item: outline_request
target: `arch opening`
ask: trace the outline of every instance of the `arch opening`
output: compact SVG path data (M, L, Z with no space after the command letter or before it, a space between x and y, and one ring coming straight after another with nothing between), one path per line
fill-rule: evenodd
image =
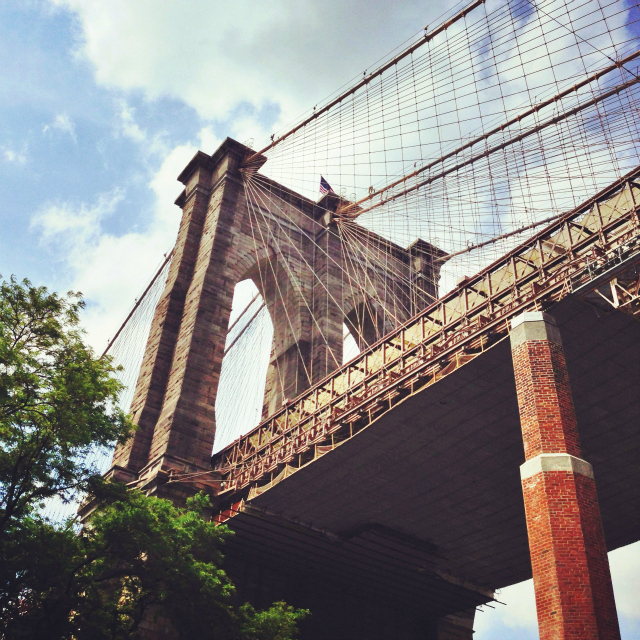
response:
M347 324L343 322L343 353L342 364L344 365L352 359L359 355L361 351Z
M246 279L235 285L231 312L215 405L216 431L213 451L217 452L254 427L261 421L263 410L264 395L274 330L272 321L264 300L257 287L251 279Z
M380 309L378 304L369 299L355 305L351 311L344 317L344 324L352 337L358 349L357 353L374 344L383 337L389 328L385 327L384 312Z

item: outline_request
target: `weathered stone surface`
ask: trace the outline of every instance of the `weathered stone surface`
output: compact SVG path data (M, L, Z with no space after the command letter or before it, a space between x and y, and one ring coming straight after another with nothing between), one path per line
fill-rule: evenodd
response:
M243 169L242 162L252 151L228 138L212 156L199 151L179 176L186 188L175 203L184 210L166 286L157 305L131 409L139 429L130 441L116 450L113 465L138 478L138 484L157 491L163 478L177 472L207 471L215 434L215 404L235 284L251 278L264 298L275 330L265 392L264 415L270 414L336 369L342 363L343 323L349 328L361 348L373 343L436 298L442 251L420 239L406 250L352 223L348 243L332 217L342 198L331 192L316 203L255 172L264 159L252 161L251 170ZM354 250L353 235L361 238Z

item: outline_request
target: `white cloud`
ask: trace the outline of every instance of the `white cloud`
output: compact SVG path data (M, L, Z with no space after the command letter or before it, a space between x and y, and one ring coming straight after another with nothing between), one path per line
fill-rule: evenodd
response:
M151 0L50 0L53 4L75 12L82 34L79 50L94 66L97 80L102 84L126 90L143 90L148 97L168 96L184 100L206 118L224 118L240 103L249 103L259 108L276 103L282 110L281 122L287 122L357 74L404 39L421 30L427 20L434 17L455 2L446 0L431 4L427 12L423 3L413 0L391 8L381 0L369 3L365 12L360 3L348 3L332 0L322 3L307 0L295 3L274 0L268 4L245 0L230 3L219 0L165 0L161 5ZM246 137L263 137L263 131L245 132Z
M207 153L212 154L217 148L220 145L221 141L216 135L210 127L204 127L199 134L199 149Z
M25 144L20 152L9 146L0 146L0 152L1 156L5 162L12 164L22 165L26 164L27 160L27 147Z
M116 189L109 193L100 194L94 206L88 206L84 203L74 207L66 203L49 205L40 210L34 217L32 221L32 226L41 229L41 238L44 243L50 243L63 236L66 244L72 249L92 243L99 234L100 226L103 219L113 213L124 195L121 189Z
M138 144L147 157L152 156L166 156L170 151L166 142L166 132L162 130L150 134L148 130L141 127L136 120L136 109L128 103L126 99L117 99L118 118L115 135L124 137Z
M640 622L640 608L638 604L640 591L640 542L612 551L609 556L616 602L619 616L625 616Z
M74 122L71 119L68 114L64 113L56 115L54 119L51 123L44 126L42 131L44 135L53 130L56 130L69 135L76 143L77 139Z
M178 175L197 150L195 145L186 144L177 147L167 153L160 167L150 180L149 187L155 194L155 206L145 229L117 235L107 230L109 218L116 212L125 195L124 189L119 188L100 194L92 204L67 202L46 205L32 217L31 229L39 234L40 242L54 252L69 271L67 287L82 292L88 304L83 320L88 332L89 341L99 352L105 347L108 338L112 336L136 297L148 282L162 257L173 246L180 220L180 210L173 204L183 187L176 179ZM198 144L205 143L211 153L220 144L209 130L203 130L199 136Z
M126 100L120 100L120 132L126 137L136 142L141 143L147 141L147 132L141 129L135 120L135 109L127 104Z
M496 604L494 609L483 607L482 612L476 614L474 629L476 633L473 637L482 640L488 640L495 637L495 628L499 626L517 630L537 630L537 620L535 602L535 597L532 580L528 580L503 589L495 597L506 606Z
M183 185L177 181L177 177L200 147L208 153L213 153L220 143L209 130L203 130L199 136L198 145L186 144L175 147L171 152L167 154L160 168L153 177L150 183L150 187L154 191L156 198L155 225L172 225L175 220L179 220L179 210L173 203L183 189ZM207 140L205 145L202 141Z

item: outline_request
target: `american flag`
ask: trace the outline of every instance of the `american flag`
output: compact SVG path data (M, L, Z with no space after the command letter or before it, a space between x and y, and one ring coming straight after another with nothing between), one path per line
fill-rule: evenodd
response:
M333 192L333 190L327 181L321 175L320 184L320 193L323 195L329 192Z

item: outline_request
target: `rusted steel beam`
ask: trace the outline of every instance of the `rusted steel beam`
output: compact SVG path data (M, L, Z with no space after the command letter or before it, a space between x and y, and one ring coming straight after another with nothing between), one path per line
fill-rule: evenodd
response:
M364 78L297 125L248 158L244 164L250 164L253 159L267 152L298 131L340 103L345 99L353 95L360 89L392 67L438 35L463 18L480 5L484 4L486 0L475 0L454 16L431 31L424 34L422 38L413 44Z
M579 293L581 299L587 302L600 311L607 313L616 310L635 317L640 316L640 263L628 261L628 263L620 262L614 270L609 272L606 276L598 278L598 272L592 272L592 284Z
M524 311L544 308L580 287L599 286L597 279L613 265L640 262L640 233L635 202L640 196L640 186L632 181L640 176L640 166L575 209L458 287L348 364L290 403L251 432L214 457L213 464L226 483L223 495L249 497L280 481L365 428L402 401L451 373L508 335L510 317ZM637 295L637 285L628 278L622 283L634 302ZM570 226L599 232L569 234ZM517 275L516 262L524 265L526 272ZM538 251L547 244L553 247L545 254ZM530 271L523 260L538 267ZM442 318L441 323L434 323L433 318Z
M589 107L594 105L639 82L640 78L637 77L612 89L545 122L532 128L525 132L434 175L414 185L384 198L383 194L449 159L513 125L586 86L640 56L640 50L589 76L567 89L537 104L520 114L433 161L380 189L357 201L338 209L335 216L354 219L367 212L423 187L508 146L517 143L529 136L570 117ZM360 206L366 202L370 202L379 195L380 201L365 207ZM484 246L492 241L488 241L475 246ZM465 250L451 255L457 255Z

